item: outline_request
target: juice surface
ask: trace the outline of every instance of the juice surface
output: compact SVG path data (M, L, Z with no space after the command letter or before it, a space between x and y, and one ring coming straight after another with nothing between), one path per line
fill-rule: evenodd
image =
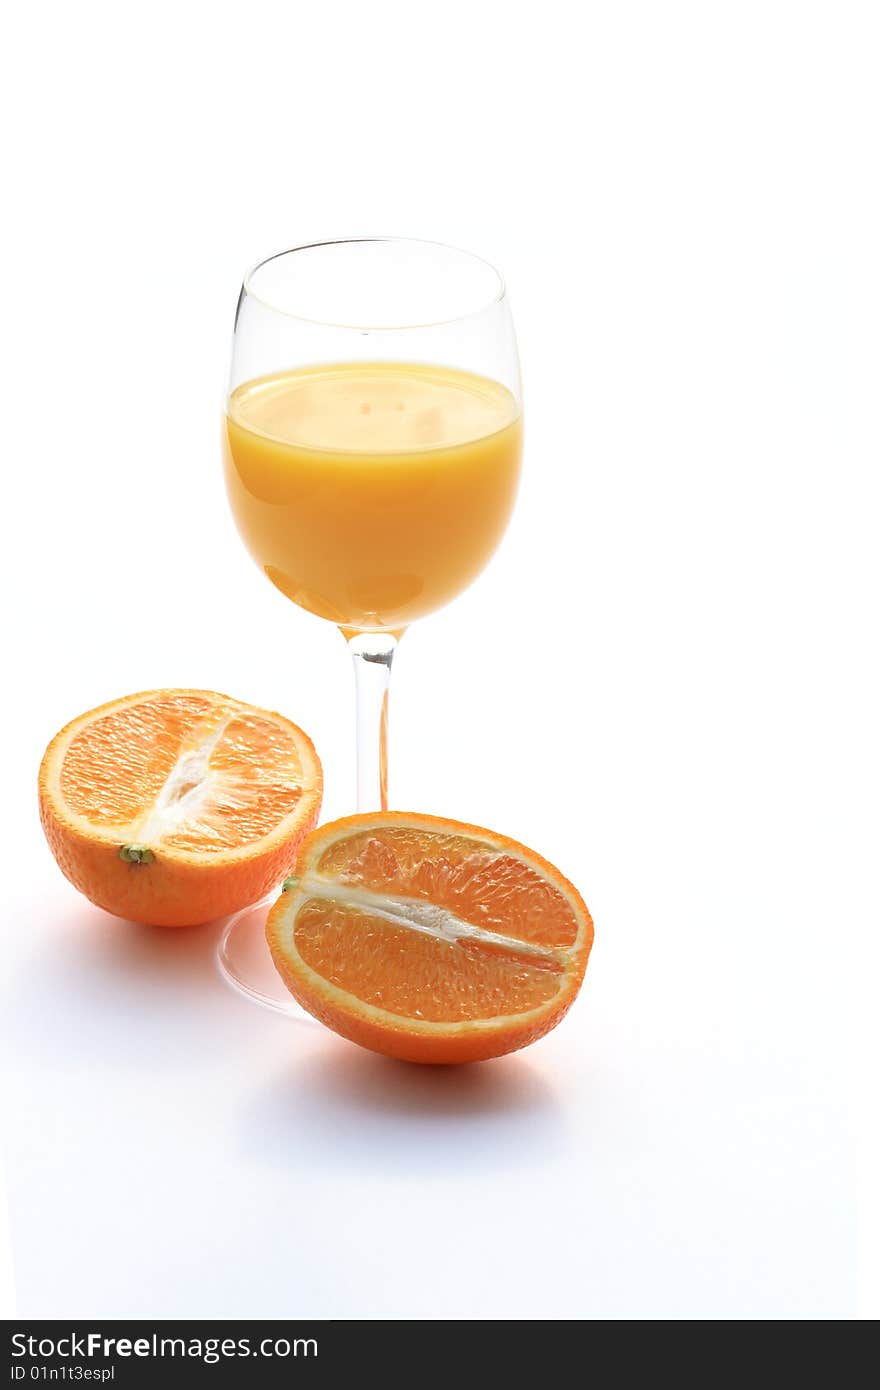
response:
M449 368L403 363L342 363L298 369L245 382L231 394L226 420L226 478L233 514L248 549L277 588L302 607L348 628L399 628L444 604L466 587L486 564L504 532L513 505L520 469L522 431L518 405L509 390L487 378Z

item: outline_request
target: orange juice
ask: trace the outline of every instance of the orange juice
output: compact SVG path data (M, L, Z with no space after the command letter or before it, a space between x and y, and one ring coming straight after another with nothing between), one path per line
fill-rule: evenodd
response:
M450 601L482 571L504 532L514 501L520 467L522 432L518 404L506 387L484 377L449 368L417 364L355 362L302 368L247 381L231 392L226 421L226 480L233 512L245 545L276 587L301 606L348 629L396 629Z

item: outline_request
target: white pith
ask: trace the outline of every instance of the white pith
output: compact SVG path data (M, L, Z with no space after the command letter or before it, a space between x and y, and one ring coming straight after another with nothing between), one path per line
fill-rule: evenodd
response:
M169 834L199 818L199 813L210 803L212 786L217 780L217 774L212 774L209 766L211 756L232 720L233 715L227 715L205 734L195 746L180 754L147 815L137 826L133 837L135 841L146 845L155 844Z
M509 936L479 927L459 917L446 908L420 899L386 894L309 872L297 884L297 894L301 905L307 901L317 899L360 911L393 924L451 943L464 940L485 943L520 954L565 964L570 958L577 944L564 948L555 948Z

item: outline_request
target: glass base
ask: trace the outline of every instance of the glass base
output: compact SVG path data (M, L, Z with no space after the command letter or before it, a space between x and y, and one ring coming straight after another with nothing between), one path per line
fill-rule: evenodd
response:
M263 1007L310 1023L314 1021L296 1002L287 990L274 965L265 937L265 928L268 911L279 895L277 891L258 902L234 914L229 920L221 935L217 948L216 959L220 974L236 991Z

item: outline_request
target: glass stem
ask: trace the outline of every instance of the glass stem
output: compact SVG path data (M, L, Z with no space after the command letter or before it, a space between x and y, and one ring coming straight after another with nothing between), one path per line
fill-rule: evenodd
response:
M357 717L357 810L362 813L388 809L387 751L388 723L388 694L392 662L398 643L398 638L389 633L356 633L346 639L353 658L356 687Z

